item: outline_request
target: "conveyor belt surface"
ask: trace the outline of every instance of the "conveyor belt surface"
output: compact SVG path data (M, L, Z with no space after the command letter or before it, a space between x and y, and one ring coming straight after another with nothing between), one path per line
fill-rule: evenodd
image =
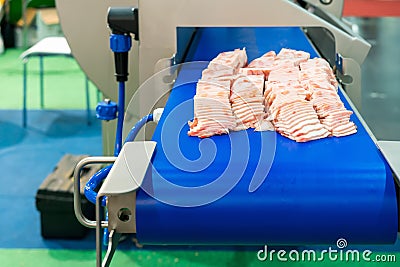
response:
M397 232L397 212L395 188L390 170L382 158L373 142L356 116L352 115L351 119L358 127L357 134L340 138L333 137L305 143L297 143L273 132L255 132L251 129L202 140L196 137L187 136L188 127L187 121L193 119L193 97L195 93L195 81L201 77L201 67L183 66L152 140L157 141L153 165L153 178L145 181L144 187L138 192L136 216L138 240L145 244L282 244L334 244L338 238L344 238L351 244L374 244L394 242ZM278 52L283 47L307 51L313 57L318 56L300 28L208 28L198 31L187 61L210 60L220 52L245 47L250 61L270 50ZM351 109L341 93L339 93L347 109ZM206 184L213 182L212 186Z

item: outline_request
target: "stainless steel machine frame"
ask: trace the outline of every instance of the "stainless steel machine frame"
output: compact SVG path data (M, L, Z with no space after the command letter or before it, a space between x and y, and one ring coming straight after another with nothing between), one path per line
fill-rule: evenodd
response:
M140 42L134 42L130 55L130 76L127 86L126 98L128 102L141 84L159 70L170 66L176 52L176 27L251 26L298 26L321 27L330 31L335 38L336 52L341 61L343 74L353 77L353 83L346 85L347 93L358 108L361 109L360 67L370 48L369 44L360 38L352 34L347 24L340 20L343 4L343 0L307 0L314 8L322 10L325 15L325 20L287 0L267 1L263 0L235 1L221 0L216 1L210 0L189 0L185 1L175 0L164 1L160 0L114 0L110 2L99 2L95 0L88 0L83 2L78 0L56 0L62 28L70 46L73 55L88 76L107 98L116 101L117 92L113 77L113 67L112 54L109 50L108 43L109 30L106 25L106 13L109 6L139 6ZM156 101L150 97L157 94L150 91L139 101L140 105L132 112L133 123L146 114ZM103 124L103 140L104 154L108 155L112 154L115 124L108 122ZM242 6L246 5L246 12L253 16L243 16L243 8L233 8ZM170 85L164 83L164 90L168 89Z
M154 73L154 69L160 59L173 58L177 50L177 27L256 27L269 26L320 27L329 30L334 37L336 53L341 62L340 69L342 74L353 78L353 82L346 86L346 91L357 108L361 108L360 66L369 52L370 46L365 40L350 34L351 31L346 24L336 18L336 22L340 28L307 11L296 4L285 0L274 1L252 0L246 1L246 12L252 16L243 16L242 8L228 8L232 7L240 7L243 2L223 0L218 1L210 0L199 1L195 0L182 1L178 0L163 1L157 0L138 0L139 14L139 45L138 49L139 57L139 85ZM145 104L140 109L141 117L148 109L146 98Z
M253 16L243 16L242 8L231 8L241 6L242 1L236 0L185 0L138 0L139 16L139 42L137 46L137 62L133 71L138 71L138 85L143 83L154 74L155 70L171 65L177 50L177 27L263 27L268 26L319 27L327 29L334 37L336 54L339 63L338 68L342 76L351 76L353 81L345 87L348 96L356 108L361 108L361 99L360 66L367 55L370 48L369 44L361 38L352 34L348 26L340 20L343 5L343 1L306 1L325 12L327 21L291 2L284 0L267 1L263 0L246 0L246 11ZM85 226L96 228L96 238L97 266L109 266L121 233L136 233L136 228L134 215L135 207L136 191L147 173L148 168L155 144L151 142L135 142L125 145L106 181L99 191L96 203L96 221L87 220L81 212L80 205L79 193L75 193L75 211L78 218ZM75 170L75 188L79 188L79 175L82 168L88 163L110 162L115 161L114 156L105 158L95 158L84 160L78 164ZM142 100L138 111L137 119L147 113L157 99L152 99L153 92L150 91ZM101 229L106 227L110 229L110 244L104 262L102 258ZM100 219L101 210L100 199L103 195L108 197L109 222L105 222ZM125 172L128 176L133 174L127 172L127 155L134 166L141 166L138 174L133 176L133 180L119 178L125 176L120 172ZM376 141L366 124L362 121L372 138ZM67 5L63 0L58 0L59 6ZM120 214L125 210L129 210L127 214ZM105 94L111 89L106 89ZM110 177L120 177L111 179Z

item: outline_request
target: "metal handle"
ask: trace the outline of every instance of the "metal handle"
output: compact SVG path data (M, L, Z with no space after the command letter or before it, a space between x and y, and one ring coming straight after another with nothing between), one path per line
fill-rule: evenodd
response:
M85 186L84 190L84 194L89 201L94 204L96 204L97 192L95 191L103 180L107 177L113 165L114 164L112 164L103 168L94 174L88 181ZM106 197L101 198L101 204L104 208L106 205Z
M113 157L88 157L81 160L76 166L74 172L74 209L75 215L79 222L83 225L89 228L96 228L96 221L90 220L83 214L81 204L80 184L81 174L81 170L86 166L91 164L114 163L117 157ZM102 227L108 227L108 221L102 221L101 224Z

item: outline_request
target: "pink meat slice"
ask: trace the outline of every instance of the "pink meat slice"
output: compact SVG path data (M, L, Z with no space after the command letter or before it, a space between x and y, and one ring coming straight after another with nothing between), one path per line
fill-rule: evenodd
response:
M210 62L207 69L202 71L202 78L198 83L194 99L195 117L193 121L188 122L190 129L187 134L203 138L218 134L225 134L231 131L244 130L252 127L257 131L261 131L274 129L283 135L297 142L305 142L331 136L346 136L357 132L357 127L350 120L352 112L346 109L337 92L338 84L332 69L326 60L318 58L310 59L310 55L306 52L283 48L277 55L273 50L250 62L246 67L247 57L245 49L225 52L221 53Z
M249 67L245 68L240 68L239 70L239 74L248 75L263 75L265 80L266 79L267 79L269 75L270 71L270 69L268 69L260 67Z
M276 58L279 59L289 59L293 60L296 66L299 66L302 62L306 62L310 57L310 54L306 52L302 51L299 51L291 49L282 48L279 53L278 53Z
M356 127L353 122L350 121L351 111L347 111L337 92L337 88L338 84L331 68L330 67L328 62L322 59L318 59L316 58L300 64L300 83L308 89L312 93L311 100L321 122L329 131L331 136L343 136L356 133Z
M209 63L208 68L208 69L215 70L221 70L225 71L228 69L232 69L234 74L237 74L240 68L244 67L247 63L247 55L245 49L241 50L240 49L236 49L233 51L223 52L221 53Z
M293 66L294 67L287 67L283 69L280 69L272 70L269 75L268 80L270 82L278 82L282 83L284 82L288 82L293 81L291 82L298 81L299 79L299 69Z
M230 99L232 107L232 110L235 116L239 120L238 124L240 125L243 124L243 127L250 127L254 128L257 122L263 118L265 114L264 110L263 99L264 75L239 75L234 82L231 89L231 95Z
M188 123L190 128L188 135L203 138L218 134L225 134L230 132L228 131L236 126L236 120L233 115L229 100L230 92L230 82L226 81L221 84L214 82L200 80L197 84L196 89L196 94L193 99L194 101L194 111L195 117L193 121Z

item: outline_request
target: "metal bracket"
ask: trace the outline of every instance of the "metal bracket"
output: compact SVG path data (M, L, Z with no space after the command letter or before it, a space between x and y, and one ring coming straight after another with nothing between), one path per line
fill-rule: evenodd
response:
M339 18L342 17L344 0L304 0L304 2L306 2L325 11L330 13Z
M143 141L139 142L129 142L124 145L117 159L113 158L115 162L106 179L99 190L96 200L96 219L94 226L96 229L96 267L109 266L119 240L121 233L136 233L136 220L135 216L136 196L136 190L139 189L145 177L151 174L151 159L155 150L156 142L152 141ZM110 234L108 249L105 259L102 261L102 228L108 227ZM103 196L107 196L108 222L101 221L101 216L102 208L99 202Z

